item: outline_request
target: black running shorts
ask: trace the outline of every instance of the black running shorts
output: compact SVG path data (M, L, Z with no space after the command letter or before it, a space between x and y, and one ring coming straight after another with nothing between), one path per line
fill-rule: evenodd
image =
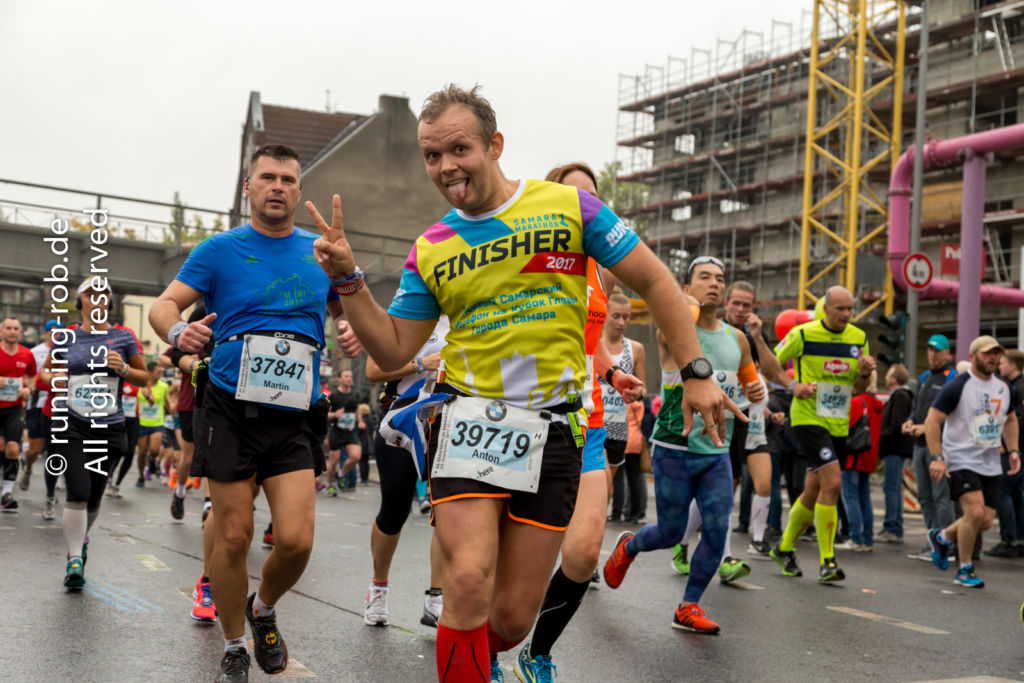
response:
M24 429L23 410L23 406L20 404L0 409L0 439L18 443L20 448L22 433Z
M31 408L26 411L26 423L28 431L28 435L30 439L41 439L45 437L45 432L44 421L49 419L43 413L41 408Z
M556 531L564 531L570 522L575 504L582 465L582 454L567 424L552 422L549 427L548 436L542 457L541 478L537 493L513 491L470 479L429 477L429 489L432 506L461 498L498 497L507 499L507 514L514 521ZM427 457L427 467L430 472L439 432L437 419L431 425Z
M949 484L950 498L956 502L963 494L975 491L981 491L983 495L984 505L991 508L997 508L1000 491L1000 482L999 477L981 475L971 470L964 469L949 472Z
M193 411L179 411L179 421L182 440L188 443L194 443Z
M626 441L610 439L606 438L604 444L606 464L611 467L621 467L625 462L625 451L627 443Z
M195 436L195 453L189 476L208 477L215 481L237 481L247 479L255 474L257 484L268 478L295 471L312 469L317 476L325 469L325 460L320 438L310 427L309 412L282 410L236 400L232 394L221 389L211 382L206 386L202 409L197 410ZM252 406L252 413L247 417L247 406Z
M838 463L841 468L846 458L846 437L837 437L832 435L823 427L812 425L799 425L793 427L800 449L800 456L805 462L807 469L815 472L824 467L833 463Z
M359 446L360 442L356 434L355 430L347 430L331 429L328 436L330 450L333 451L339 450L348 445L355 444Z

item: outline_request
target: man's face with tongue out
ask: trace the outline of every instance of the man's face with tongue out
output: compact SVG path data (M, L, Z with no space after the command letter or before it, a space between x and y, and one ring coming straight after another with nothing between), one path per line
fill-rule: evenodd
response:
M508 198L504 193L506 182L498 164L503 144L502 135L496 132L486 146L481 137L479 121L469 109L460 105L452 105L433 121L421 121L418 128L418 138L428 174L443 195L452 206L472 215L486 212L497 208Z

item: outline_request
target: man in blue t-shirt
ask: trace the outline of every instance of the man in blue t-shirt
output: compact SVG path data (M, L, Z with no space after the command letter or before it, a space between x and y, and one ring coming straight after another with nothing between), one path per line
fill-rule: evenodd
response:
M358 344L342 317L342 307L323 270L313 257L314 234L294 227L294 212L300 199L300 167L296 151L281 145L264 145L253 154L243 190L251 205L251 223L209 237L192 251L176 278L152 307L149 319L156 332L176 349L195 354L213 337L218 341L209 359L208 382L197 396L195 416L196 450L190 475L208 477L214 510L215 547L210 562L211 586L225 638L221 681L235 683L247 680L250 662L243 636L246 618L253 632L255 658L262 669L271 674L285 670L288 651L277 628L274 604L301 576L313 545L315 478L325 467L321 444L326 432L326 409L318 405L320 354L325 342L325 307L337 321L338 343L348 355L358 352ZM275 546L264 564L259 589L246 599L247 580L246 559L253 532L253 498L262 485L275 522ZM202 295L209 316L187 325L180 315Z

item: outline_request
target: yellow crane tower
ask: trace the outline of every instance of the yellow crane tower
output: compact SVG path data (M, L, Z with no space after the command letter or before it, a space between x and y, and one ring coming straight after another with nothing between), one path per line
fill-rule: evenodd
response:
M836 279L828 275L838 268L838 282L854 292L857 252L870 242L885 238L888 227L887 202L883 191L871 187L868 176L872 169L888 161L890 169L896 162L900 153L906 13L905 0L815 0L810 56L798 305L801 310L814 303ZM853 314L856 321L882 304L888 314L893 311L893 284L887 266L882 296ZM892 101L892 121L881 121L872 108L872 103L884 98Z

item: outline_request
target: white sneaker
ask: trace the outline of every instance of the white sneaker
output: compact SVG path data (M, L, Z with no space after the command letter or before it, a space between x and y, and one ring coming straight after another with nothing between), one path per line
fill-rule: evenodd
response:
M367 602L364 612L364 622L369 625L376 626L388 626L390 623L387 606L387 602L388 588L377 586L371 584L367 597Z
M440 594L434 595L428 589L423 610L423 614L420 621L423 625L437 629L443 608L443 599Z
M31 478L31 473L23 463L21 466L21 471L18 478L18 485L21 491L26 491L29 489Z
M64 478L62 474L58 479L55 486L56 490L64 490L65 486Z
M118 499L122 498L122 494L120 493L119 486L115 484L112 486L111 493L111 498Z
M43 519L48 520L54 520L56 516L56 503L55 499L46 498L44 505L44 508L42 514Z

